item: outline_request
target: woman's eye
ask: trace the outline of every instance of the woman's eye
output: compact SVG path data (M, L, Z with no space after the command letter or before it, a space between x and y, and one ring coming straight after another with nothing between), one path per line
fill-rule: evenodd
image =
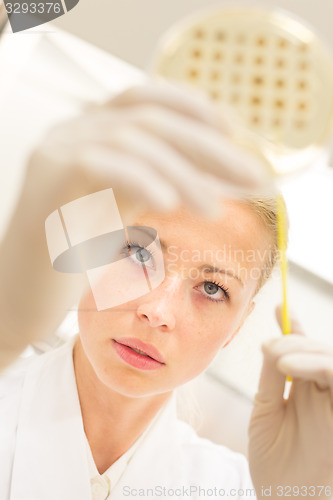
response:
M145 248L136 246L128 246L128 251L130 255L131 260L133 260L136 264L140 264L149 265L153 264L153 260L151 252Z
M207 282L204 284L204 288L205 292L209 294L209 295L213 295L217 294L220 290L220 288L215 283L211 283Z
M205 295L207 299L212 300L218 302L223 301L229 298L227 291L220 285L217 284L213 282L208 282L208 281L198 286L198 290L200 291Z

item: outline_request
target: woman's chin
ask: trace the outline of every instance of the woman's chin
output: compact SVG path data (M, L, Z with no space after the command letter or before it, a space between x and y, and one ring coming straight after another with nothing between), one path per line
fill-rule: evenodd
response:
M101 382L111 390L125 397L135 398L139 397L152 396L161 392L160 387L155 388L153 383L149 383L149 381L138 380L134 373L118 373L120 372L115 370L110 374L100 374L99 379L100 377Z

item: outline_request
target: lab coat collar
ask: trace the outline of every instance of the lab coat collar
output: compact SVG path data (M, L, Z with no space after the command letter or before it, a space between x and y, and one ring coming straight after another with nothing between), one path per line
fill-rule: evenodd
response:
M73 365L73 347L76 337L69 343L36 359L28 371L24 383L18 423L16 447L14 459L10 500L92 500L85 436ZM175 484L181 481L182 471L179 465L181 438L177 435L176 398L175 392L166 402L153 422L147 435L130 461L120 480L111 492L111 498L124 498L124 487L137 489L160 484L170 485L170 477Z
M16 449L13 470L10 500L72 500L77 498L81 500L91 500L91 491L86 454L83 425L75 379L72 355L75 338L68 344L35 360L28 372L25 379L18 423Z

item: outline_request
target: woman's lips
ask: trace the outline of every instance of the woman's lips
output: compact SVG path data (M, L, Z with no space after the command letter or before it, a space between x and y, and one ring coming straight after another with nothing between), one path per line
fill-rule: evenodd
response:
M151 370L156 369L161 367L165 364L156 359L151 357L147 354L141 354L137 352L133 349L138 349L144 352L147 351L151 352L153 351L158 353L156 356L158 355L161 360L161 356L153 346L149 345L149 349L146 346L145 351L143 351L142 344L140 344L141 348L137 347L139 342L135 342L135 348L134 345L134 339L128 339L126 341L127 344L129 340L133 343L133 347L129 346L129 345L121 343L119 338L118 340L112 339L112 343L114 348L116 352L122 360L134 367L145 370ZM125 340L121 338L122 342Z
M114 339L116 342L129 347L133 349L136 349L142 352L151 358L152 358L160 363L164 364L164 360L162 356L159 352L153 345L145 343L142 341L136 338L117 338L119 339Z

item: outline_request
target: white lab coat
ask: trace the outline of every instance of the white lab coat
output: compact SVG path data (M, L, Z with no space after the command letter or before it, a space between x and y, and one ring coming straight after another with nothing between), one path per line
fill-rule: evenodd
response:
M26 360L21 367L16 366L8 370L0 380L0 500L92 500L84 431L74 373L72 356L73 340L61 347L31 360ZM136 452L119 481L111 492L110 498L119 500L136 496L150 498L182 498L203 499L203 489L222 489L235 499L255 498L254 493L233 492L237 490L253 489L246 458L224 447L198 437L193 429L177 418L174 397ZM202 489L200 494L194 491L194 487Z

